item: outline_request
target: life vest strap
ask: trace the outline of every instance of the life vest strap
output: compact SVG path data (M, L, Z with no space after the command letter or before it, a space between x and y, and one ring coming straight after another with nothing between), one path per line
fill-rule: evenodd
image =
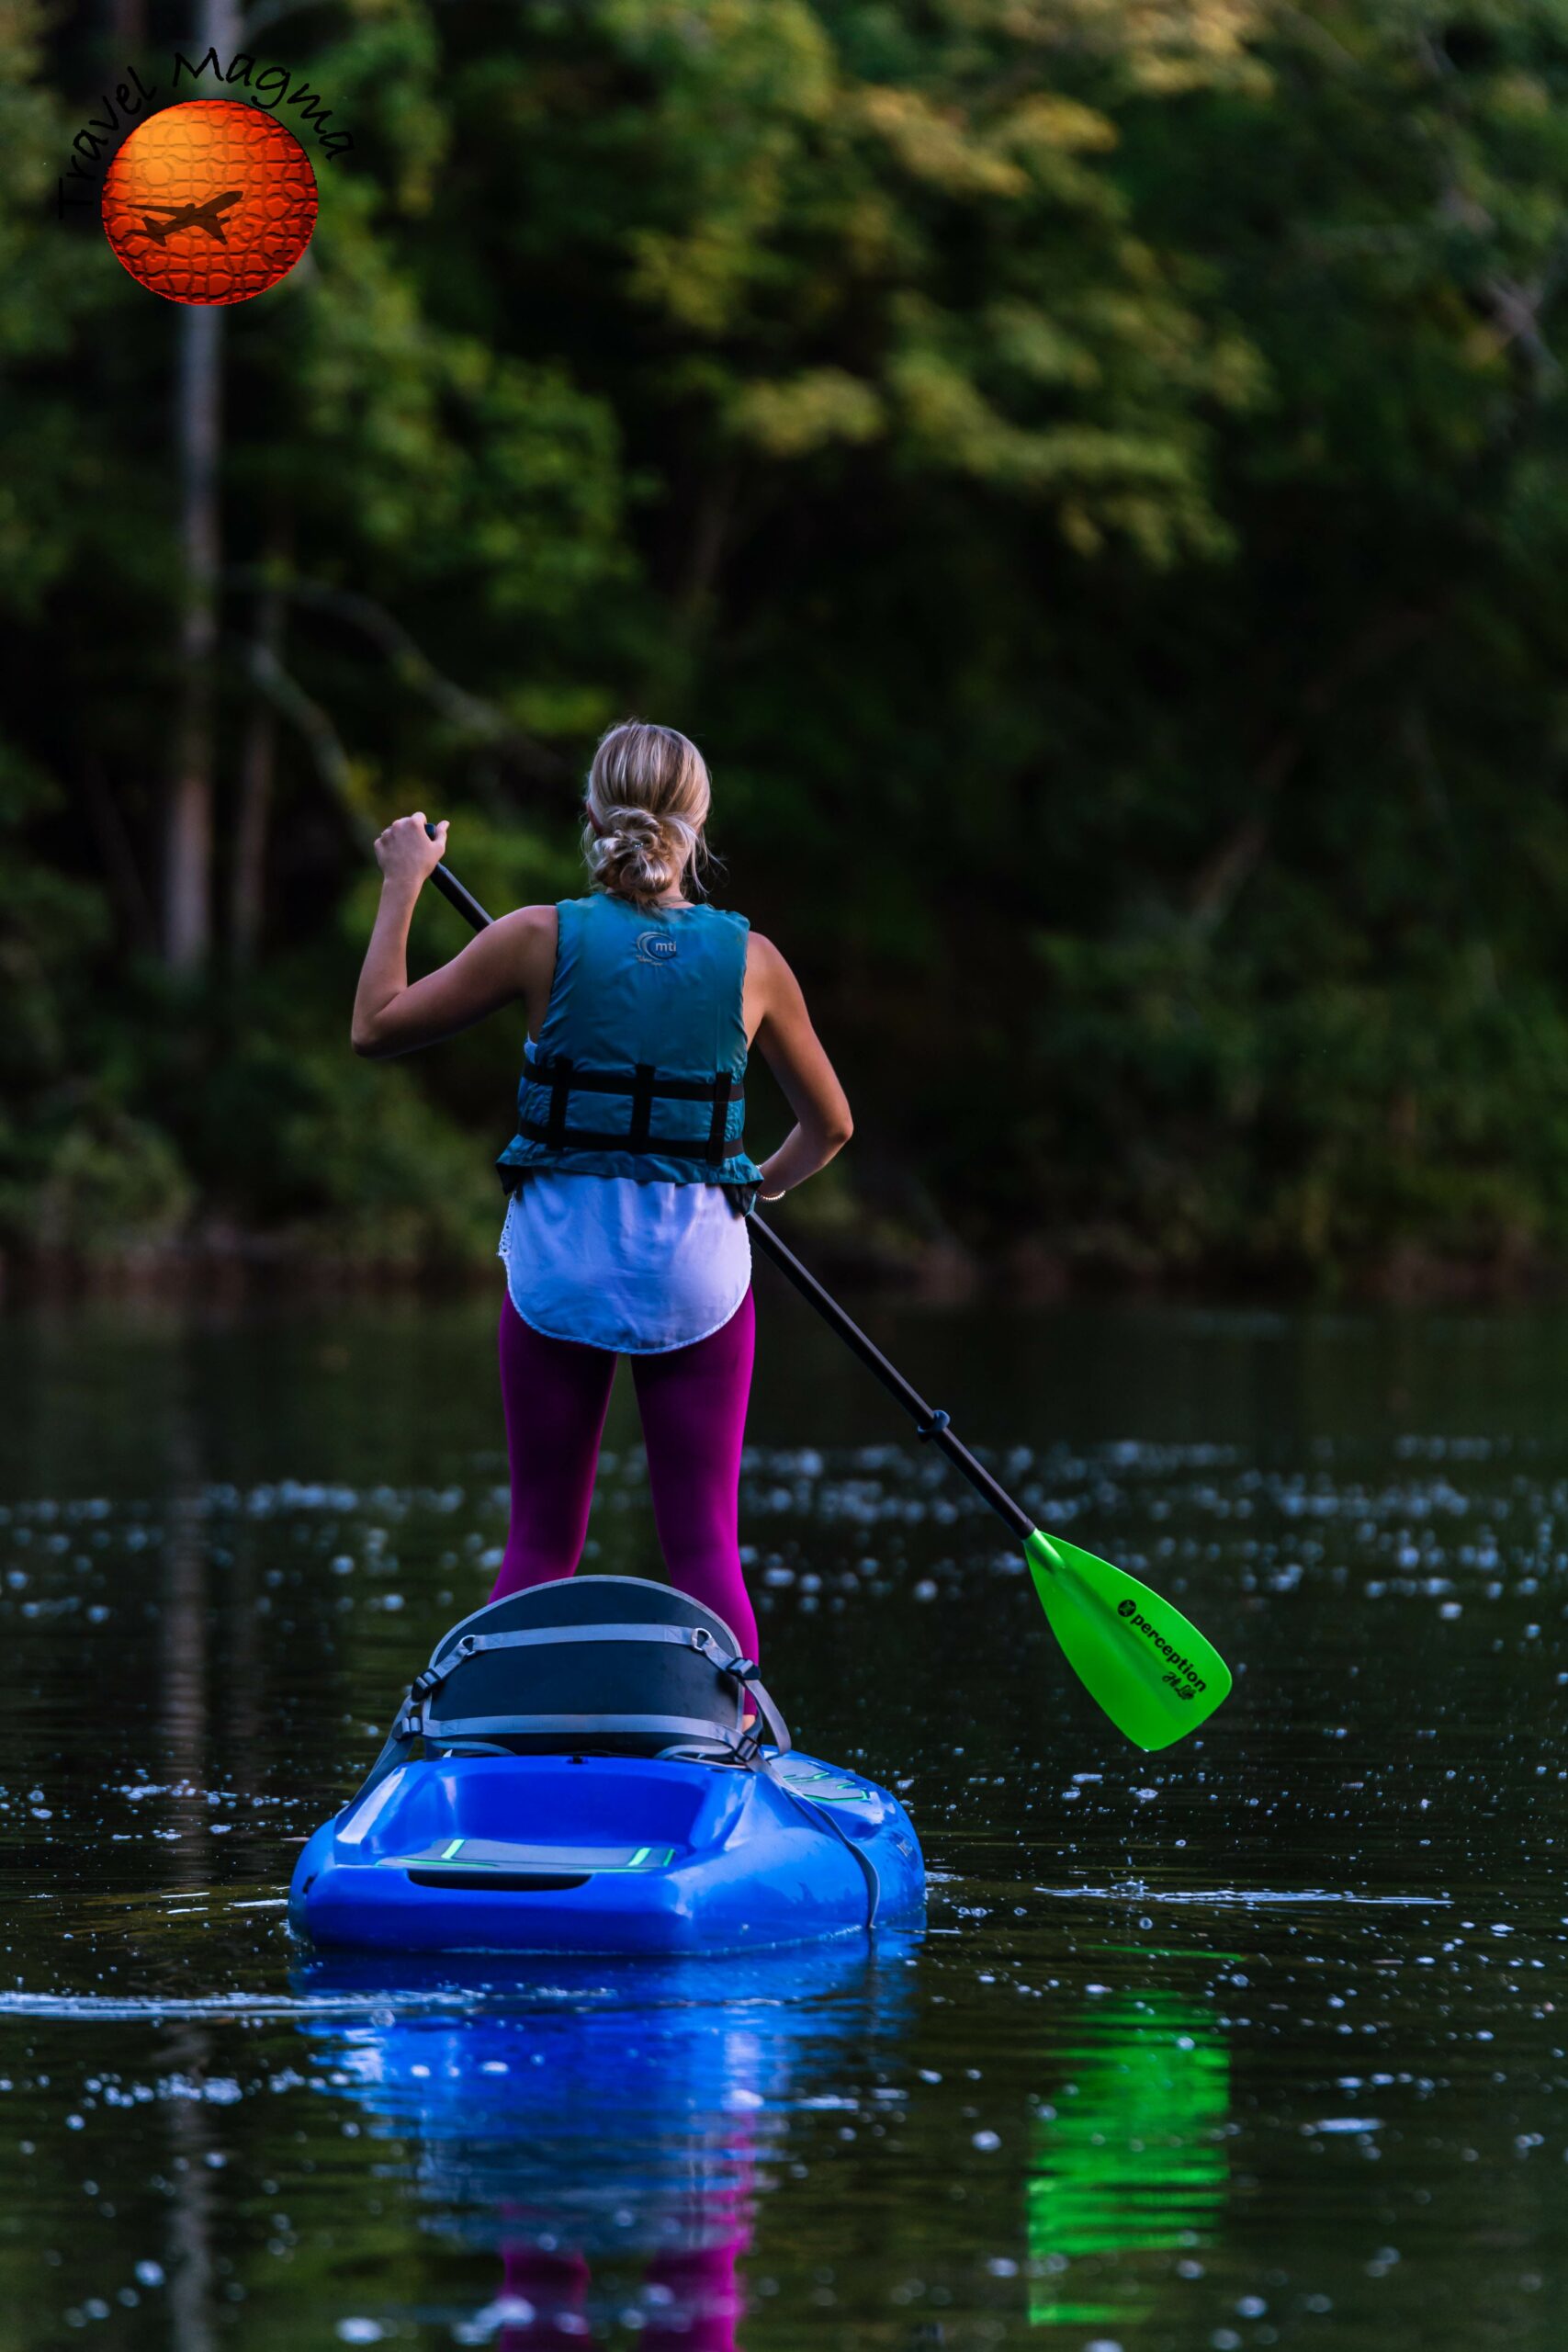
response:
M561 1057L552 1065L550 1078L550 1103L545 1133L542 1138L556 1149L564 1148L567 1113L572 1076L572 1064L570 1057Z
M715 1167L746 1154L743 1136L728 1138L726 1132L730 1106L744 1102L743 1080L721 1070L704 1080L660 1076L654 1065L637 1064L631 1071L581 1070L569 1057L559 1056L525 1064L522 1091L535 1085L549 1091L548 1114L544 1120L519 1117L520 1136L558 1151L570 1149L654 1154ZM574 1091L630 1097L632 1114L625 1131L601 1131L568 1125L570 1098ZM708 1136L701 1145L693 1136L667 1137L650 1132L652 1104L659 1100L711 1103Z
M705 1165L718 1164L747 1154L743 1135L723 1144L716 1155L709 1140L697 1145L691 1137L667 1138L650 1132L638 1144L629 1131L604 1131L567 1128L558 1134L547 1122L522 1121L517 1131L526 1139L545 1143L555 1148L612 1152L643 1151Z
M716 1073L712 1087L712 1112L706 1154L709 1163L717 1163L729 1155L725 1148L728 1105L731 1098L725 1073Z
M537 1085L558 1091L633 1095L638 1091L641 1072L649 1071L648 1091L652 1098L708 1102L722 1087L726 1104L744 1100L744 1080L721 1071L711 1078L689 1079L661 1075L650 1065L638 1065L629 1071L586 1069L576 1066L569 1056L527 1061L522 1073L522 1086Z
M646 1149L649 1144L650 1114L656 1071L653 1065L638 1064L636 1068L631 1099L632 1106L628 1130L627 1148L636 1151Z

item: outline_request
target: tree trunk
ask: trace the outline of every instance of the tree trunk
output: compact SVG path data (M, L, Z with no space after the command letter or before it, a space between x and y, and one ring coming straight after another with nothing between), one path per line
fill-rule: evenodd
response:
M265 914L266 847L275 774L278 716L276 700L269 693L258 692L252 700L241 758L230 893L230 949L235 969L247 969L254 960ZM253 659L273 675L282 660L288 600L279 576L288 562L292 541L290 518L285 515L274 526L266 550L266 570L273 574L257 595Z
M175 739L175 765L166 800L164 865L163 940L164 961L173 971L194 974L206 964L211 946L216 668L220 523L218 491L220 436L222 309L195 304L182 306L178 328L176 419L183 582L179 639L180 684ZM238 49L240 18L234 0L201 0L194 36L200 56L211 46L225 62Z

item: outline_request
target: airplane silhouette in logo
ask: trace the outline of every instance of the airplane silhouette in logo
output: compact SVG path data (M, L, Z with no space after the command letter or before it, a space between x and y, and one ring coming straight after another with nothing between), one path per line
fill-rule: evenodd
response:
M159 205L151 207L151 210L171 215L161 223L145 216L149 208L143 207L143 224L146 233L161 244L176 229L200 227L220 243L227 242L220 215L241 200L242 191L234 190L215 197L201 204L188 204L179 207Z

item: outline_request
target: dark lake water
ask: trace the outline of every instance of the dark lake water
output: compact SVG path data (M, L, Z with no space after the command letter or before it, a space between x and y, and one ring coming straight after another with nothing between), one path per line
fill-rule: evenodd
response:
M1040 2346L1039 2352L1557 2346L1568 2273L1568 2019L1561 1866L1568 1715L1568 1317L869 1309L872 1329L1043 1519L1175 1596L1234 1662L1235 1696L1198 1737L1153 1758L1125 1748L1064 1671L1008 1540L797 1303L767 1278L744 1504L770 1677L804 1746L896 1783L912 1809L933 1875L928 1934L873 1955L847 1947L649 1973L604 1962L393 1985L310 1966L287 1939L281 1900L299 1844L367 1768L401 1685L446 1622L483 1599L504 1517L489 1304L160 1313L111 1306L11 1314L0 1355L0 1827L7 1866L0 1987L0 2346L549 2346L700 2352ZM631 1396L616 1392L588 1566L658 1573Z

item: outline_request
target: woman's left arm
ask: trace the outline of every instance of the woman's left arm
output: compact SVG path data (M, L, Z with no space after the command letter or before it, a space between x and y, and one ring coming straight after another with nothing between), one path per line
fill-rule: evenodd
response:
M534 963L554 957L553 909L526 909L497 921L473 938L452 962L411 986L407 975L407 944L412 914L425 882L444 856L446 825L441 822L434 841L426 833L423 813L417 812L389 826L375 843L383 876L381 899L355 993L351 1035L355 1053L371 1058L390 1057L456 1035L502 1006L533 994Z

